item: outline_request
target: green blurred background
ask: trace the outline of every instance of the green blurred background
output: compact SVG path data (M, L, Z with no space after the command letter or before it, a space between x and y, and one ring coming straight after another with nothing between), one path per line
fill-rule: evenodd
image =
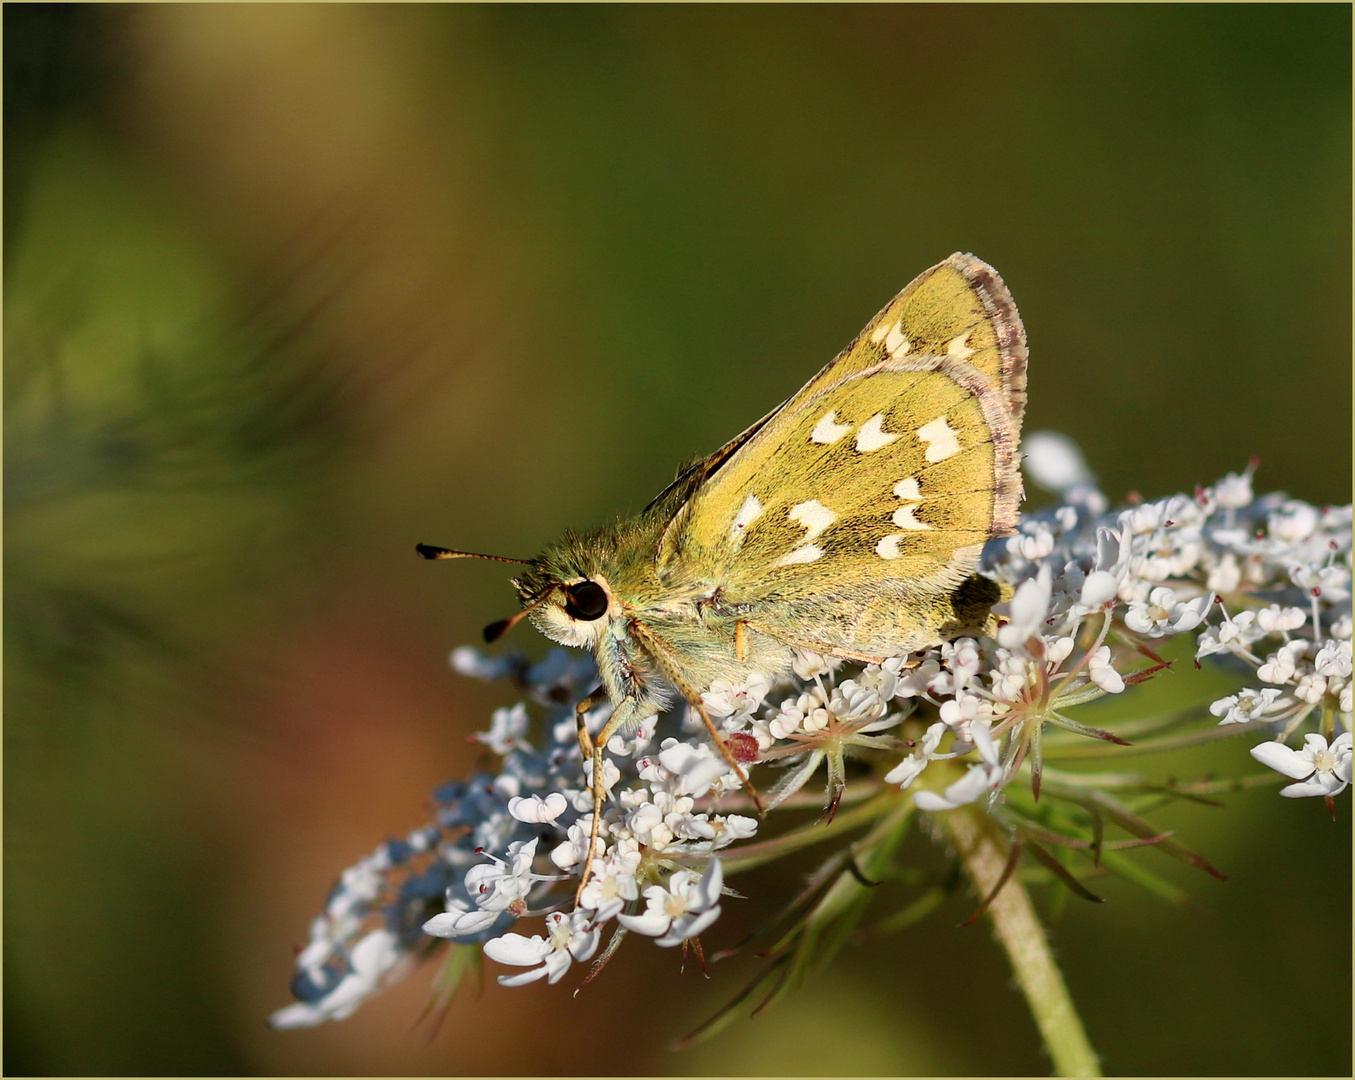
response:
M5 808L4 1065L6 1073L1045 1074L1049 1067L987 930L958 928L968 897L908 934L852 949L806 993L682 1056L663 1048L742 986L746 961L679 976L677 955L635 944L577 999L566 986L461 993L439 1035L408 1031L428 992L421 973L339 1026L272 1033L263 1018L286 1001L293 949L341 868L424 818L430 788L474 765L466 737L508 693L450 673L446 653L513 608L513 594L493 565L420 563L416 540L525 557L563 530L643 505L686 455L713 448L799 386L914 274L959 249L998 266L1016 297L1031 340L1029 430L1052 426L1078 439L1112 499L1183 491L1261 458L1256 487L1334 504L1351 495L1351 9L1346 5L790 7L5 6ZM1281 801L1270 787L1215 808L1173 807L1157 818L1232 876L1221 884L1145 851L1145 863L1193 890L1195 913L1104 880L1105 906L1064 905L1053 939L1108 1072L1123 1074L1346 1074L1350 1072L1350 796L1332 825L1320 803ZM774 870L744 879L717 948L772 909L797 878ZM1182 664L1156 699L1169 708L1215 696L1225 677ZM1162 769L1250 773L1242 743Z

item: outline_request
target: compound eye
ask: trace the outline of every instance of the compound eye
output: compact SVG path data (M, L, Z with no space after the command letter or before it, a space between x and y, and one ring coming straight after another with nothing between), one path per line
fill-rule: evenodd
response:
M593 621L603 616L608 607L608 598L606 592L599 584L587 580L565 587L566 597L565 611L574 620Z

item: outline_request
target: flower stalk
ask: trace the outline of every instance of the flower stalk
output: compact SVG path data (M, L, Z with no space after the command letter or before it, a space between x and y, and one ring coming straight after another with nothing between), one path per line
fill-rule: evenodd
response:
M972 813L951 813L941 820L979 897L993 896L985 912L1011 965L1013 974L1030 1008L1058 1077L1101 1077L1100 1066L1028 894L1016 874L1008 878L994 896L1008 865L1007 855L985 824Z

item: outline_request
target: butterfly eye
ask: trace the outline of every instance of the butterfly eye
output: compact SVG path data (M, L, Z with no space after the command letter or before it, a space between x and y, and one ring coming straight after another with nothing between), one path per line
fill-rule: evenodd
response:
M565 611L572 618L577 620L594 621L606 612L608 605L608 597L606 591L595 582L586 580L566 587L566 598Z

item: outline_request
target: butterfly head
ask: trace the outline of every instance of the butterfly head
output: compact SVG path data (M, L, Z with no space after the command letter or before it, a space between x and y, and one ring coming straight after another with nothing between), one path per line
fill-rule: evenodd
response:
M608 582L602 577L575 577L568 580L547 581L543 591L527 590L525 580L514 579L525 606L516 618L527 617L540 632L557 643L572 647L593 647L609 623L608 615L615 612L615 603Z
M570 647L593 647L619 609L612 585L585 548L568 535L563 543L549 550L530 563L527 571L513 581L524 607L517 617L527 617L540 632L553 641Z
M528 618L545 636L561 644L576 647L593 647L610 619L619 610L608 580L593 568L593 563L567 536L565 544L533 560L519 560L450 550L421 544L416 549L419 555L427 559L479 558L518 563L528 568L520 577L511 579L524 607L514 615L491 624L484 631L485 641L494 642L523 619Z

